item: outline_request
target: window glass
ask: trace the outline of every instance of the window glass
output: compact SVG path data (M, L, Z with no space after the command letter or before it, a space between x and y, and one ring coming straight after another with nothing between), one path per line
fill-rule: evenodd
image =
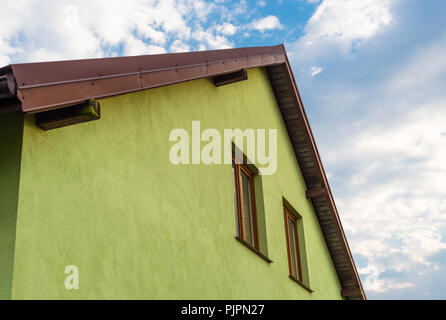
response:
M296 238L294 226L294 222L289 218L288 219L288 228L290 247L290 252L291 258L290 256L291 263L292 275L298 278L297 265L297 257L296 242Z
M254 199L255 192L254 191L253 175L249 169L244 164L237 164L233 158L232 168L233 174L234 196L234 205L236 220L237 236L241 239L245 241L253 247L258 249L258 242L256 213Z
M289 263L290 272L290 276L297 280L302 281L302 274L300 257L298 236L297 231L297 222L296 217L292 214L284 207L285 220L285 224L287 240L287 247Z
M236 224L237 235L240 236L240 231L238 213L238 209L237 190L237 185L236 178L237 180L236 168L234 163L234 161L232 165L233 175L234 194L234 208L235 212Z
M244 228L244 239L253 245L254 245L253 226L252 212L251 195L251 181L249 177L248 177L242 169L241 173L242 187L242 197L243 209L242 216Z

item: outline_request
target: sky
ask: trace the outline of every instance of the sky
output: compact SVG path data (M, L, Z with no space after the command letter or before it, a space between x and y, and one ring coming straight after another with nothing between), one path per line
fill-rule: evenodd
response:
M446 100L446 0L324 0L241 1L163 0L88 0L0 0L0 66L14 63L203 50L237 47L285 44L347 237L368 299L446 299Z

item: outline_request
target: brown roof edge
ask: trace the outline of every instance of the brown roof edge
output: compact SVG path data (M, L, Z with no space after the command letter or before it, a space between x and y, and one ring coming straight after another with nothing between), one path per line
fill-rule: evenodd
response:
M26 113L33 113L62 107L82 102L88 99L103 98L181 82L219 75L249 68L284 63L286 59L286 53L283 45L267 47L256 47L167 54L125 57L51 62L20 64L14 64L10 66L17 84L17 97L20 101L22 111Z
M314 151L319 171L319 173L323 180L323 184L327 190L327 193L330 205L330 208L337 222L338 227L340 233L342 237L342 241L345 247L348 258L351 263L358 286L359 291L358 294L361 299L366 300L366 296L352 255L345 234L334 200L328 181L313 134L308 119L295 79L294 75L291 68L289 61L287 56L286 61L287 69L291 77L293 84L293 90L294 90L298 100L300 110L302 114L306 129L308 133L308 136L311 142L312 148Z
M339 264L333 259L337 273L346 297L364 299L366 298L334 201L320 157L284 46L278 46L242 48L206 51L127 57L94 59L37 63L15 64L0 69L0 112L19 110L24 113L36 113L81 103L87 100L104 98L192 80L211 77L255 67L265 67L269 70L278 67L284 72L280 81L285 80L295 101L295 107L288 109L297 116L299 123L304 129L304 133L316 170L317 181L328 190L324 196L328 199L328 209L332 218L335 232L340 240L330 240L322 227L332 258L340 254L333 247L342 247L344 262ZM344 263L348 264L348 271L352 276L351 280L343 280L345 270ZM289 134L291 125L285 120ZM273 91L281 88L275 88L272 80ZM300 165L302 160L296 156ZM308 190L311 185L307 182Z

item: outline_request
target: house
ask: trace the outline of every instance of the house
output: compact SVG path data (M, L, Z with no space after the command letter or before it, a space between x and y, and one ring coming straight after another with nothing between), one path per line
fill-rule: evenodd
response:
M0 70L0 299L365 299L365 295L350 251L284 47L275 46L157 55L9 65ZM275 153L277 164L269 174L263 174L261 165L250 159L257 154L246 152L247 134L240 143L233 139L228 163L206 162L201 156L206 149L205 129L209 129L208 141L229 129L253 130L259 143L262 131L267 145L262 148ZM189 132L190 146L179 138ZM187 149L172 151L179 143L185 143ZM176 163L171 158L173 153L181 156Z

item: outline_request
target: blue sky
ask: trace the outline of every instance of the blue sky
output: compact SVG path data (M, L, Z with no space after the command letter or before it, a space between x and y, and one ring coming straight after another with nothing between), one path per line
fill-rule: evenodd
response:
M285 43L350 245L369 299L446 299L446 242L444 238L446 231L446 42L446 2L442 0L348 0L218 1L209 2L193 0L172 1L62 0L15 0L2 3L2 18L0 22L0 65L23 62L186 51Z

